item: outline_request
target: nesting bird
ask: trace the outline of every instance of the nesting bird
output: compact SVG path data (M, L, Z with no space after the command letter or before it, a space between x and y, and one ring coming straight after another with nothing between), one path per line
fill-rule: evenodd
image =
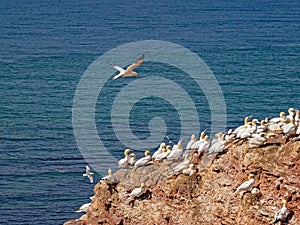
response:
M145 151L145 157L141 158L135 162L134 166L137 167L141 166L145 166L149 161L150 163L151 158L151 154L149 150Z
M157 151L156 150L152 156L153 159L155 159L157 155L160 155L158 154L162 153L163 148L167 145L165 143L161 143L160 146Z
M142 192L144 187L145 187L145 184L143 183L142 182L140 187L136 188L133 190L132 191L129 195L129 197L135 197L139 196Z
M114 184L118 183L118 181L117 177L114 176L111 169L109 167L108 171L108 175L100 179L102 180L99 181L103 181L105 183L111 185L109 184Z
M251 189L255 182L254 177L254 175L253 174L249 174L248 177L248 181L246 181L239 186L236 190L235 193L241 192L244 191L249 191Z
M86 166L86 173L82 175L84 176L87 176L89 179L90 183L93 183L93 174L95 173L92 173L89 166L87 164Z
M169 155L167 156L167 160L175 160L180 158L183 152L182 144L182 140L180 140L177 145L174 145Z
M276 223L280 221L285 221L287 219L288 215L288 210L286 206L287 202L288 201L284 200L282 202L283 205L281 209L275 213L274 220L272 223L272 224Z
M118 164L119 168L121 168L125 167L129 165L129 153L133 150L127 149L125 149L124 154L125 157L124 158L119 160Z
M160 161L166 158L167 158L167 157L170 153L172 149L171 150L171 146L167 145L166 148L163 148L161 153L159 154L155 157L154 161Z
M188 150L193 149L191 148L193 144L197 141L196 137L193 133L191 136L191 139L190 140L186 146L186 150Z

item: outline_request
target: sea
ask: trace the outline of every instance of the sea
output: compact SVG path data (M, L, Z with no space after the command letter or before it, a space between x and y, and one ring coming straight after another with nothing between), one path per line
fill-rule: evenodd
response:
M54 1L40 0L7 0L0 2L0 186L0 224L19 225L23 224L56 225L83 215L73 212L81 205L90 201L94 186L106 172L98 168L84 152L95 147L90 142L82 144L89 136L82 138L75 135L79 125L73 121L79 85L95 62L104 62L103 67L109 71L107 80L99 86L87 87L88 91L99 89L91 108L87 108L86 113L76 115L80 124L90 123L89 116L94 120L94 130L98 137L99 151L104 150L117 160L123 157L123 151L131 137L135 138L135 146L145 143L150 136L149 147L152 153L162 140L174 145L181 137L181 130L196 132L207 129L208 134L213 135L217 130L224 131L242 124L245 116L251 115L259 120L276 116L291 107L300 109L300 1L266 0L241 1L151 0L126 1L108 0L58 0ZM145 50L145 62L135 70L140 77L110 79L118 73L105 60L124 67L129 65L141 56L142 52L133 50L111 58L101 58L113 49L129 44L149 43L153 41L178 46L204 62L212 76L207 79L203 78L201 68L196 78L176 66L176 62L183 62L191 68L196 65L179 53L174 55L175 64L171 65L158 61ZM114 107L120 92L125 91L133 85L135 102L128 111L125 97L119 98L122 106ZM95 183L90 185L88 178L82 176L88 163L94 173ZM219 94L215 96L205 91L213 82ZM129 125L123 129L133 135L122 136L123 117L127 118ZM172 84L157 83L153 86L150 81L160 77ZM184 91L189 98L181 97L176 88ZM105 156L97 161L108 167ZM140 158L144 152L137 147L136 153ZM171 49L162 44L163 54ZM199 80L206 80L204 86L197 84ZM88 93L83 102L91 101ZM118 126L119 135L114 131L114 125ZM132 92L125 92L129 100ZM210 129L217 122L216 130ZM156 94L148 94L154 88ZM116 164L111 166L115 170Z

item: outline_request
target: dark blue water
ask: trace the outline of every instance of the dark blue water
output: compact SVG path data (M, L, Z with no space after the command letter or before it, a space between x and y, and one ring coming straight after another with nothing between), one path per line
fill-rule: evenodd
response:
M299 1L234 1L227 3L220 1L156 1L98 1L94 0L82 1L51 1L10 0L0 2L0 181L0 212L2 224L61 224L66 220L78 217L73 211L88 200L93 191L93 187L82 175L86 163L78 148L73 134L72 119L72 106L76 87L82 75L89 65L101 55L113 48L129 42L152 39L168 41L184 46L199 55L211 69L219 82L224 95L227 111L227 127L233 127L242 122L242 117L251 114L261 119L267 116L274 116L290 107L300 108L300 13ZM169 134L176 140L178 133L173 127L179 126L175 109L162 100L152 98L141 101L133 110L132 119L142 111L143 119L132 123L133 133L142 139L147 137L149 130L145 129L149 116L162 114L171 129ZM204 94L193 86L187 86L190 96L196 95L195 103L200 114L200 123L203 128L210 127L210 111ZM101 121L105 98L100 98L97 107L96 120L99 133L103 132L103 142L108 146L115 137L111 131L109 121ZM152 68L160 68L161 65L146 63L138 71L145 76L151 74ZM115 156L121 158L124 145L114 142L112 151ZM161 73L168 78L179 72L175 69L170 68ZM130 79L120 81L121 87L134 80ZM101 176L96 174L96 181Z

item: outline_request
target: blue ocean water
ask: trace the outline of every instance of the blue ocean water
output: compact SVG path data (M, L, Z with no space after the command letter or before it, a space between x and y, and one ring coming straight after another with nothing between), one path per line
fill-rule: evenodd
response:
M0 2L0 154L0 201L0 212L2 224L62 224L64 221L79 217L73 211L88 200L93 193L93 186L82 175L86 163L79 150L74 137L72 123L72 109L75 92L82 75L91 63L104 53L120 45L130 42L150 39L168 41L184 46L200 56L212 70L222 89L226 104L227 128L239 125L244 115L253 115L260 119L277 115L281 111L291 107L300 108L300 36L299 1L231 1L230 3L222 1L148 1L144 0L132 1L61 0L56 2L25 0L10 0ZM179 116L171 105L161 99L150 98L141 100L132 110L132 123L133 133L142 139L150 135L146 125L153 115L161 115L170 128L169 135L175 141L178 137ZM181 83L193 98L200 116L201 128L210 128L210 110L204 94L192 85L190 80L183 81L178 70L158 64L146 62L143 66L137 69L142 76L149 76L154 69L162 71L162 75ZM99 97L96 110L96 118L97 128L106 146L112 146L111 152L118 158L122 157L123 145L115 141L109 120L109 110L110 98ZM109 88L111 83L106 84L112 94L135 79L129 78L123 80L113 89ZM96 181L102 175L95 174ZM140 114L139 120L133 120Z

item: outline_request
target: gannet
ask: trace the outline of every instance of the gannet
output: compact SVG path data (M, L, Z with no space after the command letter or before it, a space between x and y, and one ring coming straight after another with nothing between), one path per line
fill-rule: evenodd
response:
M265 120L261 120L260 124L261 125L257 126L257 130L256 133L266 132L264 131L266 131L268 127L266 121Z
M187 167L190 162L189 155L187 155L189 154L185 155L184 161L176 166L176 167L173 168L171 172L172 173L174 172L175 173L180 171Z
M183 152L182 145L182 140L181 140L176 144L178 145L174 145L169 155L167 156L167 160L175 160L180 158Z
M286 113L284 112L280 112L279 117L276 117L269 120L269 122L270 124L275 123L277 123L282 122L286 120Z
M282 203L283 205L281 209L275 213L273 224L278 222L281 221L285 221L287 219L288 215L288 210L286 206L287 201L285 200L283 200Z
M201 132L199 139L199 140L194 142L194 144L192 144L191 149L198 149L200 144L204 141L206 129L205 130Z
M119 160L118 164L119 168L125 167L129 165L129 152L133 151L129 149L125 149L124 153L125 157L124 158Z
M252 114L251 116L248 116L244 118L244 124L236 128L233 132L235 134L236 134L242 129L246 127L247 128L248 127L249 119L252 118Z
M108 171L108 175L100 179L102 180L99 181L102 181L107 184L114 184L118 183L118 181L117 177L114 176L111 169L109 167Z
M231 129L230 128L225 136L225 138L226 142L230 142L234 140L235 140L236 134L232 132L234 131Z
M269 139L267 135L266 134L266 133L261 132L263 133L256 134L252 134L252 137L250 138L248 138L249 143L248 147L251 148L252 148L258 147L263 144Z
M287 115L287 119L289 120L293 118L294 120L296 113L296 109L292 108L289 108L288 111L289 115Z
M252 134L255 134L257 130L257 125L255 124L259 121L256 119L254 119L251 123L251 125L246 129L242 132L240 133L239 137L240 139L244 139L248 138L252 136ZM238 138L238 135L237 136Z
M145 184L143 183L141 183L141 186L137 188L136 188L133 190L132 191L129 195L131 197L135 197L141 194L143 190L143 189L145 186Z
M162 153L158 154L155 159L154 161L159 161L164 159L167 158L168 154L169 155L171 151L171 146L167 145L166 148L163 148Z
M147 164L151 159L151 154L149 150L148 150L144 152L145 156L146 157L141 158L135 162L134 166L136 167L141 166L143 166Z
M80 208L75 211L75 212L79 212L77 213L82 212L86 212L89 207L91 204L92 203L87 203L83 204Z
M236 190L235 193L237 193L243 191L247 191L251 189L255 182L254 177L254 175L253 174L249 174L248 177L248 181L246 181L239 186Z
M211 145L208 150L208 154L219 153L217 152L222 152L224 148L226 143L225 136L222 132L218 132L220 133L216 134L214 140L213 140Z
M198 153L200 154L204 152L208 151L208 150L210 146L210 144L209 137L206 135L204 140L200 145L198 149Z
M129 165L133 166L135 164L136 160L136 155L133 153L132 152L129 156L128 161Z
M121 77L125 77L138 76L138 73L133 71L136 68L142 64L144 60L144 55L142 55L138 60L137 58L136 62L127 67L125 71L122 67L116 65L109 62L109 66L110 65L115 68L115 69L119 71L119 74L113 77L113 81L114 80Z
M183 170L182 172L183 174L191 176L195 174L196 172L197 171L193 168L194 166L194 164L190 164L188 168Z
M93 184L93 176L91 176L95 173L92 173L89 166L87 164L86 166L86 173L82 175L84 176L87 176L89 179L91 184L92 182Z
M152 156L153 159L155 159L157 155L160 155L158 154L162 153L162 149L167 145L165 143L161 143L160 146L157 151L156 150Z
M283 124L282 127L281 127L284 134L295 134L296 130L295 119L292 117L290 120L290 122L286 124Z
M193 135L192 133L191 138L190 140L186 146L186 150L189 150L193 148L191 148L192 146L197 140L194 134Z

